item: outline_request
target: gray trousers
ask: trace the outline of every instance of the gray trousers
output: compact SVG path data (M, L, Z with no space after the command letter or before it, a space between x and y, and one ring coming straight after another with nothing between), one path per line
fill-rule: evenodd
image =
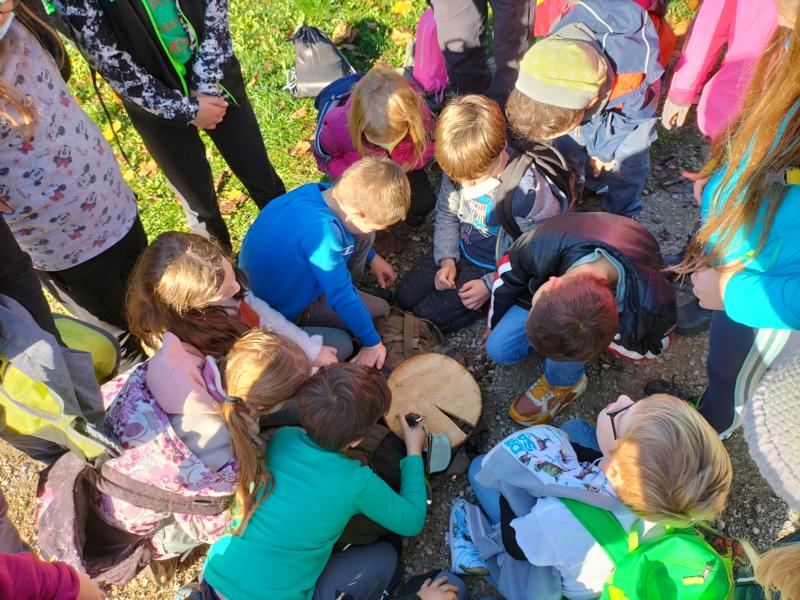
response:
M535 0L430 0L435 16L439 44L444 54L451 85L457 94L477 93L487 95L503 106L517 78L520 59L532 44L532 32L536 5ZM493 48L496 71L492 78L486 54L486 38L489 2L493 10L494 20Z
M0 492L0 553L10 553L31 552L31 547L22 540L16 527L9 518L7 513L8 509L8 504L1 490Z

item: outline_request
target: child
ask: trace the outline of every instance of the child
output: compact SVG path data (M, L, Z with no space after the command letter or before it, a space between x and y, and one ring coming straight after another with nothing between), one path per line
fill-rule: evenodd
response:
M157 2L140 2L136 0L53 0L52 5L64 20L67 32L92 67L100 73L119 96L134 127L180 199L192 231L206 237L215 237L224 248L231 249L230 237L218 205L213 177L200 131L205 131L260 209L272 199L285 192L285 187L269 160L260 129L248 97L240 65L233 51L226 0L165 0Z
M191 497L201 496L220 501L235 494L232 511L248 514L255 501L254 490L268 484L271 479L262 462L263 442L258 435L257 417L279 407L294 394L310 374L310 363L298 346L286 338L256 329L246 333L234 343L218 370L213 359L207 358L191 374L187 368L176 374L167 367L175 367L163 346L153 357L132 373L108 410L106 423L126 449L121 456L107 461L103 467L171 494ZM151 538L155 558L162 559L180 555L199 544L212 542L225 533L231 518L227 509L211 515L168 513L137 506L99 491L95 499L95 510L104 521L122 530Z
M660 121L666 129L682 126L692 105L697 103L697 126L704 135L715 139L740 112L755 66L776 29L777 10L773 1L747 0L705 0L701 5L693 24L691 33L676 64ZM715 74L708 80L708 75L717 63L724 46L726 48L722 62Z
M501 261L494 285L486 352L498 364L512 364L524 359L535 349L545 360L544 375L511 405L511 419L523 424L544 424L586 390L585 364L609 348L626 358L637 360L660 354L668 345L668 336L675 324L675 289L665 275L658 243L647 230L632 219L604 213L570 213L546 219L520 237Z
M632 217L642 210L640 195L649 171L649 148L653 139L660 78L664 70L659 63L659 39L654 26L645 11L632 0L585 0L575 4L556 24L548 37L533 46L522 59L515 88L510 94L506 110L511 125L521 136L536 140L557 139L555 144L578 173L585 173L587 157L591 171L587 185L597 192L608 191L603 203L604 211Z
M548 485L563 489L572 488L597 499L597 504L611 511L625 530L635 529L644 543L664 534L666 525L682 527L717 518L724 508L732 480L731 460L718 436L692 406L672 396L657 395L635 402L625 395L602 410L598 416L596 434L585 421L565 423L565 431L549 426L533 427L509 436L489 453L472 461L469 480L491 524L499 524L503 544L487 552L486 539L475 523L473 508L461 501L455 505L451 519L453 562L473 570L488 570L493 581L508 600L534 596L511 592L523 577L509 577L510 570L521 567L519 561L537 575L526 580L539 583L535 598L545 600L564 596L572 600L598 598L614 565L600 546L558 497L531 498L531 491L539 487L546 494ZM583 443L600 451L600 459L595 462L580 462L570 442L573 436L574 429ZM527 499L536 501L527 514L513 514ZM513 470L519 475L512 480L506 478ZM524 473L515 470L518 465L526 466Z
M424 100L411 84L389 67L376 65L354 87L351 95L346 103L329 111L323 121L318 142L327 155L332 156L330 160L315 155L320 171L335 179L342 175L347 168L364 156L387 156L406 170L411 190L411 206L408 212L408 222L412 225L420 224L435 205L435 195L423 169L435 151L431 136L433 128L433 117Z
M229 600L243 600L256 597L282 599L335 598L338 589L356 598L379 598L391 579L396 555L386 553L393 548L386 541L356 549L362 553L361 561L346 560L351 549L330 556L333 546L351 517L361 513L400 535L416 536L425 524L426 496L421 452L426 434L422 427L410 427L404 417L400 418L408 455L402 462L402 483L400 493L395 493L368 468L342 454L345 449L357 446L377 420L387 413L392 395L382 374L362 365L340 364L322 369L302 387L297 397L303 429L288 427L279 429L270 442L266 464L272 475L272 485L259 490L260 501L252 514L246 514L240 534L223 538L212 546L204 568L205 583Z
M28 552L11 554L0 552L0 597L33 600L105 600L106 596L99 586L87 574L78 572L63 562L47 562Z
M0 73L0 210L19 245L30 257L43 285L73 315L107 331L117 338L121 347L120 370L127 370L147 358L140 343L129 331L123 312L125 286L134 263L147 244L147 238L138 216L135 196L123 179L111 148L96 125L74 100L60 74L58 66L46 48L55 48L57 62L62 62L65 52L57 33L35 16L25 4L6 1L0 20L2 63Z
M454 98L443 110L436 124L436 160L445 172L437 203L433 251L422 258L399 285L396 298L402 308L431 321L446 333L466 326L480 317L480 310L490 297L490 288L496 264L496 256L504 253L511 239L501 231L495 194L500 184L500 178L512 154L506 144L505 119L496 102L478 94ZM525 230L541 219L558 214L566 208L557 189L532 165L522 177L512 201L514 211Z
M259 214L244 238L239 257L240 265L246 273L256 296L264 299L289 319L301 325L346 328L358 338L364 346L353 360L358 363L382 368L386 352L372 319L388 312L388 304L383 300L356 290L354 284L361 276L366 262L383 288L393 285L396 275L391 266L372 249L375 231L387 228L404 217L409 207L409 184L401 167L389 159L369 156L357 161L344 172L334 185L311 183L302 186L275 200Z
M322 366L348 357L352 349L349 337L344 332L329 328L301 330L250 292L243 272L234 266L231 258L214 242L195 234L176 232L167 232L160 235L142 255L133 272L128 290L127 313L133 329L152 349L161 346L162 352L172 357L174 363L170 368L185 360L192 370L199 366L205 356L223 357L240 334L254 327L263 327L289 338L300 346L314 366ZM331 346L322 345L326 339Z

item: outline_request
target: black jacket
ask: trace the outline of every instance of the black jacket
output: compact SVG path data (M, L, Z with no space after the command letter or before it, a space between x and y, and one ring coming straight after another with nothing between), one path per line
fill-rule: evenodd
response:
M507 256L502 259L498 268L499 278L494 285L490 318L491 327L495 327L504 314L515 304L529 309L534 292L552 276L561 276L578 260L599 248L607 252L621 263L625 269L626 291L615 343L639 354L661 354L661 339L673 329L676 321L676 297L674 287L662 271L663 263L658 242L645 228L630 218L604 213L570 213L543 220L521 236L510 248Z

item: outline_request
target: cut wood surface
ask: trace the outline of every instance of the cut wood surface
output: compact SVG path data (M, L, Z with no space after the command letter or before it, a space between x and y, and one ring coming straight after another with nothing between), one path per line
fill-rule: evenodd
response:
M468 370L452 358L439 354L430 353L413 356L399 365L392 373L388 380L392 395L392 404L387 417L388 425L402 438L402 432L395 415L412 412L424 415L428 432L447 434L452 447L457 447L465 441L470 430L477 425L482 409L481 393L478 385ZM451 416L467 425L463 430Z

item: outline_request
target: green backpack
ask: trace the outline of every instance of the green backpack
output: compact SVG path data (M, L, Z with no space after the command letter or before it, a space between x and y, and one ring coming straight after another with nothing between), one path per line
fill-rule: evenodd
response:
M635 526L630 533L626 531L612 512L570 498L559 498L603 549L615 566L605 584L601 600L724 600L732 597L733 584L729 564L703 539L692 529L672 529L662 537L640 544Z

